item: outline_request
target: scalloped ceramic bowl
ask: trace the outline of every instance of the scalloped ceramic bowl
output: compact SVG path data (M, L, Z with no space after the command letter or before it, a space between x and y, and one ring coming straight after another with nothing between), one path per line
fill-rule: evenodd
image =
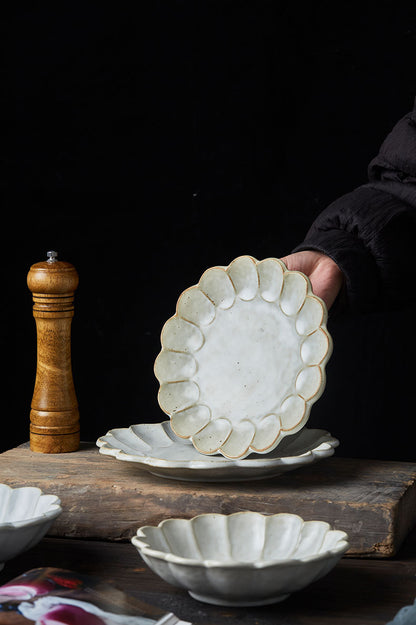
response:
M298 432L307 422L312 404L321 396L325 386L325 367L332 351L332 340L326 328L327 312L324 302L313 294L309 279L301 272L289 271L279 259L271 258L259 261L250 256L240 256L227 267L213 267L205 271L198 284L185 290L179 298L175 315L166 322L161 333L162 349L155 361L154 372L160 384L158 399L160 407L170 417L172 430L180 437L189 438L200 453L209 455L219 453L228 458L243 458L252 452L267 453L276 447L283 437Z
M321 521L306 521L294 514L281 513L269 516L247 511L228 515L216 514L203 514L190 519L168 519L155 526L142 526L131 541L149 567L167 582L187 590L192 597L204 602L220 605L239 606L262 605L280 601L328 573L336 564L349 547L347 533L331 529L328 523Z
M5 484L0 484L0 570L4 567L4 563L30 548L40 541L47 532L55 519L62 511L59 498L54 495L43 494L38 487L29 487L12 488Z

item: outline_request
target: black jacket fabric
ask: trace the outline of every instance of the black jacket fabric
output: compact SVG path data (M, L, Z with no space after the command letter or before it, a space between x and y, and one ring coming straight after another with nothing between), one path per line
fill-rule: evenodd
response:
M304 240L294 251L312 249L328 254L338 265L345 275L345 289L341 299L353 312L370 312L404 307L415 302L415 290L412 286L416 227L416 99L414 108L397 123L382 144L378 154L370 163L368 169L368 183L359 187L330 204L312 224Z

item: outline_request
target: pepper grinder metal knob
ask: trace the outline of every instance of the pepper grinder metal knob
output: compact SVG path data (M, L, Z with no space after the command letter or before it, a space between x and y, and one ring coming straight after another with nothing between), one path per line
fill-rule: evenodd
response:
M37 339L37 360L36 377L30 413L30 447L33 452L51 453L72 452L79 448L80 436L78 404L73 381L71 359L71 325L74 312L74 294L79 282L78 274L74 266L68 262L58 261L56 251L49 251L46 260L32 265L27 276L27 284L33 296L33 315L36 321Z

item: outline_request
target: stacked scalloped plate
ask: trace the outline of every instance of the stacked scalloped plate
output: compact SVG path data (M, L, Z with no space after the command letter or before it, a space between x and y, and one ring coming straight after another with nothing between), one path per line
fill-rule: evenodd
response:
M272 258L259 261L250 256L240 256L226 267L213 267L204 272L198 284L186 289L178 299L175 315L166 321L161 334L161 350L155 361L154 371L160 385L158 396L159 405L169 417L169 422L112 430L96 441L101 452L123 460L136 461L143 467L164 476L185 479L225 479L228 471L231 479L244 479L244 471L250 479L294 468L304 463L332 454L338 442L329 433L305 429L312 407L325 388L325 368L332 351L332 341L326 327L327 313L324 302L313 294L308 278L302 273L288 270L280 260ZM263 468L253 472L253 463ZM285 438L289 438L293 444L284 445Z
M122 461L136 463L142 469L161 477L191 481L217 482L234 481L243 481L268 478L305 466L332 455L339 442L326 431L318 429L305 428L293 435L286 437L270 454L251 454L248 458L231 460L221 455L204 456L197 451L190 441L177 437L172 430L169 421L157 424L139 424L124 428L114 429L98 439L97 444L102 454L112 456Z

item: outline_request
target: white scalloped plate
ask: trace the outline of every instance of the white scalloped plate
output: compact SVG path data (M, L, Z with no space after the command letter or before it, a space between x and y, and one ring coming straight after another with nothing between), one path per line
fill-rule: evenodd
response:
M327 312L324 302L313 294L309 279L302 273L288 270L280 260L272 258L259 261L250 256L237 257L228 267L213 267L205 271L198 284L185 290L179 298L175 315L165 323L161 336L162 349L155 361L154 372L160 384L158 399L160 407L170 417L172 430L180 437L190 439L197 450L204 455L220 454L228 458L243 458L253 452L262 454L271 452L284 437L300 430L307 422L312 404L321 396L325 386L325 367L332 351L332 340L326 328Z
M176 436L171 429L169 420L162 423L132 425L128 428L115 428L97 440L100 453L114 457L119 460L135 463L140 467L159 477L192 481L233 481L263 479L273 477L294 469L309 465L321 459L332 456L339 441L324 430L305 428L299 432L282 440L278 447L266 455L252 454L249 458L232 460L219 455L213 456L205 456L200 454L189 441Z

